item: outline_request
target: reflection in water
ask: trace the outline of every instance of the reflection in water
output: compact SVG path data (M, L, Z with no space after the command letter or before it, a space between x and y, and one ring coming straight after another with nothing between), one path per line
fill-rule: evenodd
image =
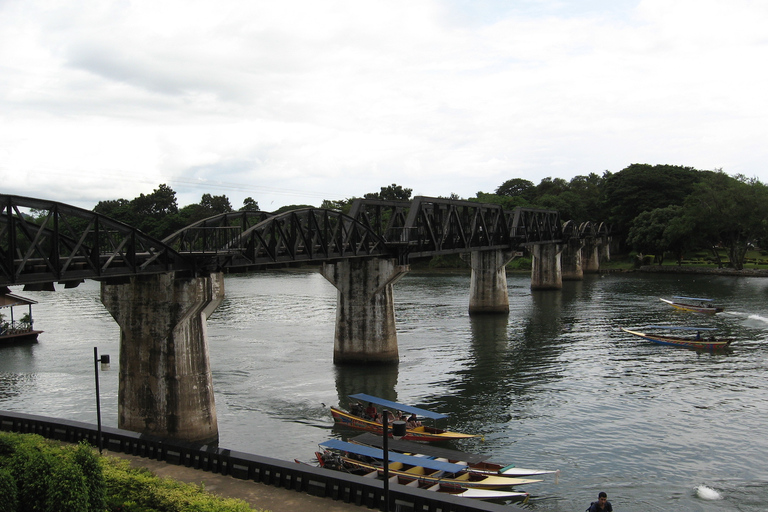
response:
M379 365L371 367L348 365L337 366L335 368L336 379L335 379L339 405L346 410L350 401L349 395L360 393L364 393L393 401L399 401L396 392L398 377L398 365Z
M764 419L768 414L768 388L764 385L768 359L768 279L628 274L585 277L581 282L565 282L562 290L531 292L529 275L509 275L510 315L468 317L469 276L408 273L394 288L400 365L375 367L336 366L332 363L336 292L318 273L285 271L225 277L226 301L207 321L221 446L285 460L310 460L317 444L331 436L350 436L359 432L335 429L327 406L348 403L348 395L363 392L451 415L442 427L486 436L454 447L490 454L496 461L563 471L558 486L550 479L523 489L533 494L524 508L557 512L584 510L599 490L606 490L617 510L716 512L722 510L765 511L768 440ZM37 345L0 350L0 408L78 420L94 418L92 346L117 358L119 329L98 300L98 284L88 282L75 289L29 294L37 302L36 321L45 332ZM618 329L622 326L706 321L738 339L731 354L703 354L630 339ZM724 305L728 314L712 318L680 314L657 299L674 295L707 296ZM117 370L101 375L103 424L117 426ZM723 500L703 500L695 489L702 485L717 491Z

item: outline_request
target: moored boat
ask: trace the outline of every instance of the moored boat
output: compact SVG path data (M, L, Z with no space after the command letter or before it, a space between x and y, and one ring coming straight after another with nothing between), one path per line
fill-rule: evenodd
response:
M390 475L402 477L406 482L417 481L422 484L439 484L453 487L490 489L508 487L538 482L543 480L493 475L486 475L470 472L465 465L455 464L422 457L417 457L388 451L388 471ZM325 451L320 460L326 466L331 461L343 470L360 471L366 473L376 471L382 476L384 472L383 463L384 454L381 449L335 440L330 440L320 444Z
M398 484L410 487L416 487L434 492L449 494L460 497L475 499L506 499L524 497L528 497L530 493L507 490L470 488L457 487L452 485L425 483L418 480L408 479L398 475L394 475L389 478L390 483L394 484ZM337 455L327 455L331 452L316 452L315 454L320 466L345 472L349 472ZM352 468L353 472L361 476L368 478L380 478L379 470L368 471ZM297 460L295 462L303 463Z
M502 464L489 461L489 455L470 453L446 448L400 440L390 439L388 443L388 450L400 453L463 465L465 465L469 471L481 474L514 477L522 477L552 474L559 476L559 470L548 470L519 468L512 464ZM382 437L369 433L365 433L348 440L353 443L382 449L383 443Z
M410 413L422 418L428 418L434 420L449 418L447 415L438 413L360 393L349 397L358 401L353 403L350 409L359 409L353 412L348 412L332 406L330 408L334 421L340 425L360 430L368 431L381 435L383 431L382 424L371 417L365 415L361 402L373 404L403 413ZM477 435L454 432L430 426L419 425L417 426L409 426L403 439L414 441L423 441L428 442L454 440L478 437Z
M19 296L11 293L7 287L0 287L0 310L8 308L9 316L7 320L5 315L0 311L0 342L13 341L35 341L42 331L33 329L32 309L32 305L37 303L36 301ZM17 319L14 313L14 307L26 307L28 311Z
M713 331L717 329L713 328L676 326L648 325L640 328L646 330L679 330L696 331L696 335L692 337L675 336L664 334L649 333L631 330L622 327L621 329L626 332L658 344L676 346L693 349L711 351L727 349L734 340L731 338L716 338L715 336L705 337L700 334L705 331Z
M679 310L707 314L715 314L724 311L724 308L714 304L712 299L690 297L676 296L671 300L660 298L660 301L666 303Z

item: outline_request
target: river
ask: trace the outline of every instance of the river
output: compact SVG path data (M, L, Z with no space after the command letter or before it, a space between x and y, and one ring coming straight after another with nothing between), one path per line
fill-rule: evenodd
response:
M336 291L320 274L310 271L274 271L225 277L226 298L207 323L221 447L288 460L310 460L318 443L329 438L345 438L356 433L334 428L327 406L348 403L346 395L363 392L452 415L445 428L484 436L453 447L492 455L494 461L561 471L558 483L552 476L523 488L532 495L521 507L539 511L582 511L604 490L617 511L763 511L768 509L768 391L765 384L768 356L768 278L683 275L621 274L592 275L579 282L566 282L560 291L531 291L529 275L509 275L510 315L468 317L469 276L465 274L409 273L394 286L400 365L385 367L336 367L332 362ZM34 309L35 327L44 331L38 343L0 347L0 408L96 423L93 348L111 355L113 370L99 373L103 424L117 427L117 376L119 329L100 302L98 283L88 281L77 288L52 292L15 292L40 302ZM713 354L651 344L625 334L618 327L665 323L715 326L738 339L729 353ZM727 310L715 317L679 312L658 300L675 295L712 297Z

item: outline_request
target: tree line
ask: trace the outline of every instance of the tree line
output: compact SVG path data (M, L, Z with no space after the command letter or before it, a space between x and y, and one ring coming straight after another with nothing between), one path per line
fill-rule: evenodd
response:
M559 178L544 178L537 184L522 178L513 178L501 184L492 192L479 192L465 200L501 205L506 209L521 207L559 210L562 220L602 222L609 224L614 238L622 249L652 256L660 265L668 253L680 260L687 251L709 250L714 260L722 267L719 248L726 248L730 265L737 269L743 268L745 254L750 247L768 247L768 187L757 179L741 175L729 176L721 170L698 170L691 167L667 165L633 164L620 171L576 176L569 181ZM151 193L131 200L122 199L98 202L94 211L137 227L151 236L161 239L191 223L213 215L234 211L227 197L203 194L200 203L178 208L174 191L164 183ZM393 184L362 196L369 199L411 200L412 189ZM347 213L356 197L324 201L320 207ZM248 196L239 210L259 210L258 203ZM273 213L311 206L307 205L289 205ZM448 199L462 199L456 193Z

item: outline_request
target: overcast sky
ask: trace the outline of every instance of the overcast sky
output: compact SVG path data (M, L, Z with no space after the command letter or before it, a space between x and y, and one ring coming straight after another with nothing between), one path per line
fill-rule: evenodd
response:
M0 192L56 200L90 209L101 199L133 198L166 183L176 191L180 206L199 202L202 193L226 194L236 210L249 195L269 212L287 204L321 205L322 200L358 197L393 183L413 189L413 195L474 197L478 191L491 192L508 179L523 178L538 184L541 179L619 171L632 163L671 164L743 174L768 183L768 72L768 3L764 0L385 0L218 0L214 1L0 0Z

